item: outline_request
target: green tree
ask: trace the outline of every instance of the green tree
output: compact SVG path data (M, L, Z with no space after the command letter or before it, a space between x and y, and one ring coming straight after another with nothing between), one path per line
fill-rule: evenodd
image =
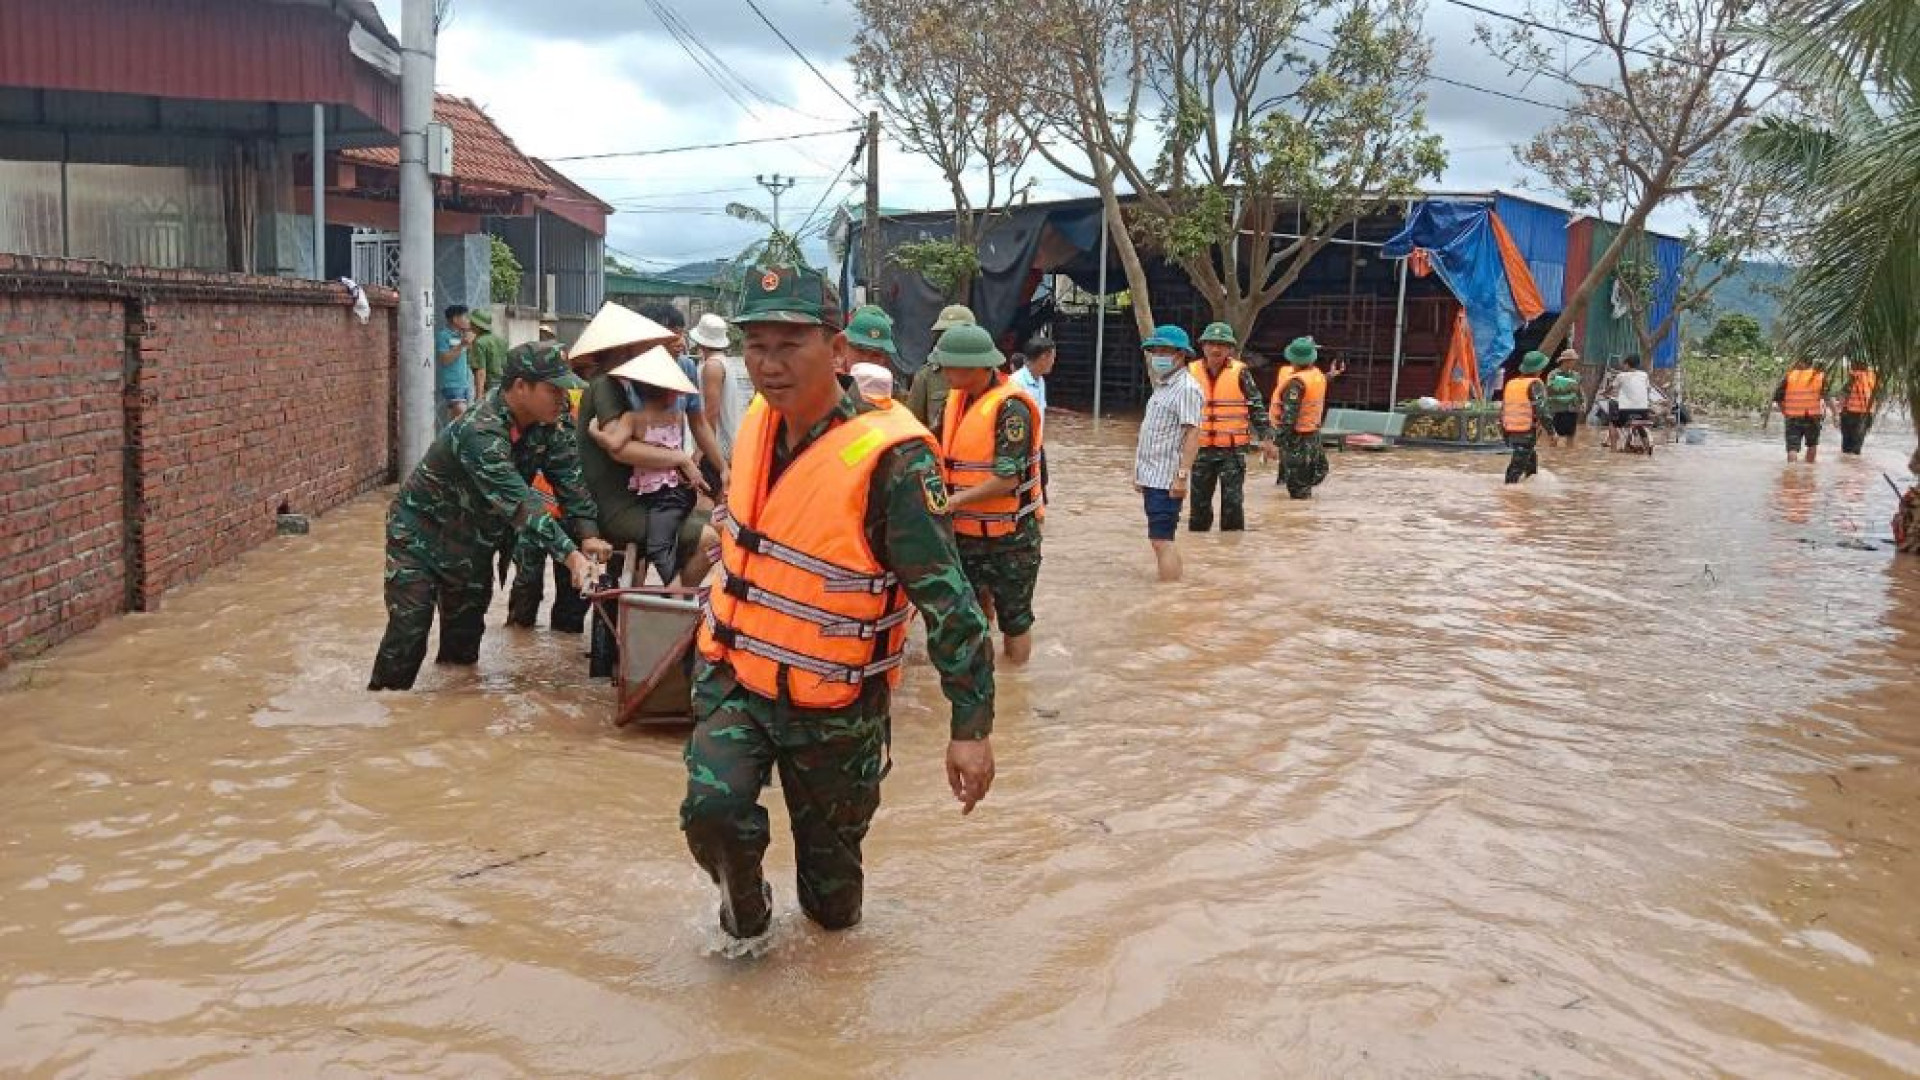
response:
M517 258L507 243L497 236L489 236L491 272L490 299L497 304L513 304L518 302L523 270Z
M1884 391L1908 402L1910 415L1920 419L1920 221L1920 7L1911 0L1803 0L1791 9L1792 19L1750 32L1778 52L1781 69L1823 91L1822 108L1813 116L1765 119L1744 139L1744 150L1799 186L1819 214L1796 251L1800 265L1783 319L1785 339L1795 349L1824 355L1849 354L1864 357L1881 378ZM1909 535L1918 538L1909 550L1920 550L1920 507L1909 506ZM1917 445L1908 469L1920 475L1920 449Z
M1729 313L1718 318L1709 333L1699 342L1698 351L1709 356L1722 357L1752 357L1767 352L1767 344L1759 323L1751 316L1739 313Z

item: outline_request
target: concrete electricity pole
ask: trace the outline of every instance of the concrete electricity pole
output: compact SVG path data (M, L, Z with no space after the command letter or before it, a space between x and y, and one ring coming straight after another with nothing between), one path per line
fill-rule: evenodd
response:
M880 113L871 111L868 118L866 139L867 157L866 166L867 170L862 230L864 275L866 283L866 303L877 303L880 294L878 252L879 218L879 163Z
M398 443L396 450L397 475L403 481L428 450L437 424L433 346L434 188L427 161L428 128L433 119L436 24L435 0L403 0L400 163L400 272L396 384Z
M796 181L791 177L783 177L776 172L770 178L764 175L756 175L756 182L770 193L772 198L772 216L773 230L777 235L780 231L780 219L779 206L781 194L795 186Z

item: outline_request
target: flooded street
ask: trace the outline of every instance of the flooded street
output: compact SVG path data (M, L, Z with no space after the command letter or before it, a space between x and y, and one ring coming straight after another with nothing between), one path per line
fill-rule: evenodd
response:
M505 629L497 595L479 672L426 668L418 693L371 695L362 690L380 632L381 520L390 491L372 494L170 596L160 614L123 618L0 675L0 1073L10 1077L780 1077L784 1078L1901 1076L1920 1070L1920 562L1842 544L1885 537L1909 436L1877 432L1866 457L1786 468L1774 431L1634 458L1543 451L1543 476L1525 489L1502 488L1503 455L1338 454L1319 498L1290 504L1265 465L1250 467L1247 534L1182 535L1188 582L1156 586L1131 473L1133 427L1066 419L1048 424L1053 491L1032 668L1000 675L997 787L962 820L940 769L947 715L931 668L917 664L895 702L894 769L869 846L866 920L850 934L824 935L797 913L784 811L771 795L776 926L770 955L748 962L716 957L715 892L688 854L675 818L684 783L679 732L615 733L607 685L585 682L580 638Z

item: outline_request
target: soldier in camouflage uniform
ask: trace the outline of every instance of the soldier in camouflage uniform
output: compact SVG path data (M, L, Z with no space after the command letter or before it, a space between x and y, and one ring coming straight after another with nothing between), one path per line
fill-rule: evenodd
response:
M436 605L441 618L439 663L470 664L477 662L485 612L492 595L492 557L513 535L532 540L567 564L577 589L588 580L589 557L605 558L611 550L598 536L596 509L583 486L573 434L559 424L567 389L579 384L552 343L523 346L510 356L499 388L440 433L394 500L387 519L385 596L389 619L369 684L370 690L411 689L423 660ZM529 487L529 480L540 471L553 480L566 522L548 515L545 501Z
M937 429L943 416L949 385L938 363L929 357L911 383L906 401L907 407L917 419L931 430ZM946 331L960 325L975 325L976 319L971 309L964 305L954 304L944 308L930 330L936 339Z
M983 394L1008 381L996 370L1006 361L986 331L978 326L962 326L943 333L933 354L949 381L949 407L940 430L950 494L949 517L955 521L956 541L964 571L1004 636L1006 658L1015 665L1025 664L1031 656L1032 598L1041 562L1041 496L1036 465L1041 445L1040 420L1026 396L1010 395L1000 403L994 420L991 478L969 487L964 480L989 470L964 468L953 458L970 453L959 449L956 440L967 409ZM1011 531L1001 536L974 535L989 523L966 520L965 515L996 499L1011 507L1015 501L1030 509L1011 524ZM1018 494L1022 484L1035 485L1026 495Z
M1330 467L1316 423L1314 431L1300 432L1295 430L1307 399L1308 381L1299 377L1288 378L1283 375L1284 385L1280 391L1276 429L1282 460L1281 478L1293 499L1310 498L1314 488L1326 480ZM1297 374L1318 364L1318 345L1310 338L1299 338L1289 344L1284 355Z
M803 708L792 704L790 667L778 666L780 692L772 697L746 686L734 665L749 661L737 640L709 659L708 629L704 636L693 689L694 728L684 752L689 779L680 819L693 855L721 888L721 926L736 938L764 934L773 910L760 865L769 840L768 816L758 797L777 768L794 833L799 904L811 919L828 930L850 927L860 920L863 892L861 846L879 802L881 781L890 766L890 686L885 676L860 680L855 703L841 708ZM929 655L952 707L947 778L965 813L985 796L992 782L993 664L986 623L962 569L945 513L946 491L933 449L916 439L884 450L873 465L864 521L854 522L880 566L893 575L926 622ZM765 482L770 487L835 428L878 408L834 372L848 345L838 332L838 299L816 272L769 270L754 284L736 322L746 330L745 356L755 384L775 418ZM752 498L737 477L730 499Z
M1552 416L1547 403L1546 382L1539 376L1549 363L1548 356L1535 349L1524 354L1518 376L1510 380L1502 392L1502 433L1512 453L1503 479L1506 484L1516 484L1538 473L1537 445L1539 430L1551 430Z
M1216 485L1220 492L1220 520L1222 532L1244 530L1244 480L1246 472L1246 446L1207 445L1217 428L1238 426L1222 423L1225 405L1214 400L1214 382L1236 357L1238 341L1231 325L1217 321L1205 327L1200 338L1203 359L1195 373L1208 396L1207 411L1203 418L1202 443L1192 466L1189 528L1196 533L1212 529ZM1248 413L1244 435L1259 447L1264 461L1271 462L1275 456L1270 444L1272 433L1265 401L1250 368L1240 367L1238 389Z
M538 611L544 599L544 580L550 563L555 596L549 616L551 630L570 633L583 633L591 605L579 589L570 587L570 574L563 562L552 558L537 539L516 537L510 538L513 579L508 596L506 625L530 628L536 626ZM566 409L560 421L562 427L574 431L585 383L580 388L568 389ZM554 490L552 480L542 474L535 482L535 488L551 498ZM554 517L563 516L557 503L549 507ZM576 364L575 375L581 375Z

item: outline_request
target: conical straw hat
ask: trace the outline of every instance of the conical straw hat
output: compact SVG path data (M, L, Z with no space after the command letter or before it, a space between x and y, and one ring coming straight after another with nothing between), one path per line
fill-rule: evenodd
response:
M595 315L569 352L569 358L578 358L609 349L638 344L663 344L673 339L673 332L654 321L610 300Z
M610 373L614 377L647 384L656 387L688 394L698 392L665 347L655 346L646 352L615 367Z

